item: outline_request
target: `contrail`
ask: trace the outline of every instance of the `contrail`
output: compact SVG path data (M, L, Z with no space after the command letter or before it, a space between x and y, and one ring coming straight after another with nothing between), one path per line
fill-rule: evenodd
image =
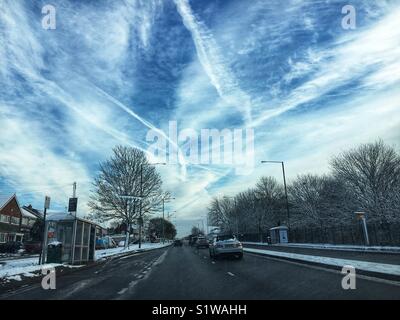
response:
M234 105L238 110L244 114L244 119L246 123L251 123L251 99L239 86L235 77L226 65L211 31L200 21L195 17L187 0L174 0L177 7L178 11L182 18L184 26L188 29L192 36L200 62L208 76L212 84L215 88L221 98L230 105Z

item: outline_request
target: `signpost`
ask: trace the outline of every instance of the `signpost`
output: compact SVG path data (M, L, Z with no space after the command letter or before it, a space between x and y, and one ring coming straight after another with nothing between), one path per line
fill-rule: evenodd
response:
M76 213L77 211L77 203L78 199L75 197L73 198L69 198L68 211L69 212L71 213L74 212Z

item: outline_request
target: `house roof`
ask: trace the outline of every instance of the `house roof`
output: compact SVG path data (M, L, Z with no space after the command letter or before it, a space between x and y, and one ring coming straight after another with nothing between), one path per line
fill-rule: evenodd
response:
M21 209L22 216L26 218L35 219L37 219L37 216L31 213L23 207Z
M286 226L279 226L271 228L268 230L288 230L288 227Z
M92 221L78 217L76 217L73 215L68 213L62 212L49 212L46 217L46 221L72 221L76 219L80 221L88 223L99 226L98 224Z
M22 207L23 209L27 211L31 214L35 216L37 218L43 219L41 218L43 218L43 214L42 212L38 210L33 208L31 205L27 206L26 205Z
M0 194L0 210L11 201L11 199L15 197L15 194Z

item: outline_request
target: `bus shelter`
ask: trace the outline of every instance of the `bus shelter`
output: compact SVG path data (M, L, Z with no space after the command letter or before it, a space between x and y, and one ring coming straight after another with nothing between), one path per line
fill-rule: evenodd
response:
M280 226L269 229L270 233L271 242L272 244L281 243L288 243L288 227L284 226Z
M92 222L81 218L75 217L74 215L63 213L50 213L47 217L45 227L47 238L46 236L44 245L47 250L46 251L45 261L50 262L55 262L71 264L83 264L95 260L95 255L96 233L101 230L99 226ZM57 248L57 258L54 258L54 253Z

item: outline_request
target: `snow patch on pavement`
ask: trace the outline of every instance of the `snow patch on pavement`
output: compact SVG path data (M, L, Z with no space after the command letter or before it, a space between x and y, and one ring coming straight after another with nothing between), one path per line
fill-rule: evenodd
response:
M400 265L395 265L355 260L334 258L318 256L307 255L274 251L249 248L244 248L244 251L252 253L263 254L270 256L278 257L310 262L315 263L324 264L337 267L342 267L346 265L352 265L355 269L360 270L371 272L381 273L391 275L400 276Z
M97 260L105 258L112 256L115 256L123 254L130 253L145 251L166 247L171 245L171 243L164 243L166 244L158 243L142 243L140 250L138 244L130 245L130 247L125 249L126 248L119 248L121 247L100 250L96 250L95 256Z
M323 244L297 243L268 244L264 242L242 242L243 244L254 245L266 246L275 247L296 247L301 248L324 249L345 251L380 252L387 252L400 253L400 247L396 246L373 246L351 245L345 245Z
M60 264L49 264L39 265L37 257L31 258L21 259L15 260L15 259L3 261L0 267L0 277L6 280L7 282L11 280L22 281L21 275L25 277L35 277L41 275L41 273L37 273L37 271L41 271L44 268L48 269L49 268L53 268L62 265Z
M23 276L26 277L35 277L43 275L39 272L43 269L53 268L61 266L72 268L82 267L63 264L57 264L55 263L39 265L38 262L38 257L29 257L31 258L2 260L0 266L0 279L8 282L12 280L21 281ZM117 256L122 254L145 251L165 247L170 245L170 243L143 243L140 250L137 245L131 245L129 249L121 248L116 248L100 250L96 250L95 256L97 261L111 256Z

